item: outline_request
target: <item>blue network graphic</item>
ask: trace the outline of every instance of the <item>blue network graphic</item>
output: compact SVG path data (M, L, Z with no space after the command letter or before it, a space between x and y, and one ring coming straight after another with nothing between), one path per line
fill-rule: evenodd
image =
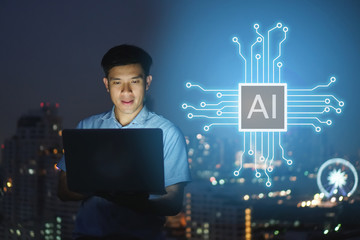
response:
M254 28L257 36L250 48L250 56L246 57L238 38L234 37L232 40L236 45L240 59L243 65L243 79L237 84L239 88L225 89L206 89L199 85L187 82L185 87L189 89L193 88L199 90L204 93L204 100L196 104L183 103L182 108L188 111L187 117L190 119L203 119L206 123L203 128L204 131L209 131L212 127L221 126L238 126L240 134L243 139L243 144L239 164L239 168L234 171L234 176L239 176L240 172L243 167L243 161L246 154L253 159L255 168L255 177L260 178L264 173L267 179L266 184L267 188L271 186L271 179L269 174L274 170L274 161L276 157L280 157L288 165L292 165L293 161L286 157L282 142L282 134L287 131L288 126L308 126L313 127L316 132L321 132L323 126L328 126L332 125L332 120L324 116L332 113L341 114L344 103L332 94L324 94L319 92L328 88L335 83L336 78L332 76L325 84L306 89L291 89L287 88L287 83L283 82L281 76L281 70L284 63L280 61L282 56L282 47L287 38L288 27L283 27L282 23L277 23L276 26L267 31L266 35L259 32L260 25L255 23ZM269 128L245 130L240 127L241 112L240 107L241 101L241 86L278 86L280 85L285 86L283 98L284 104L284 127L282 130ZM254 102L252 106L257 115L263 113L266 119L269 118L263 101ZM218 100L207 100L213 98Z

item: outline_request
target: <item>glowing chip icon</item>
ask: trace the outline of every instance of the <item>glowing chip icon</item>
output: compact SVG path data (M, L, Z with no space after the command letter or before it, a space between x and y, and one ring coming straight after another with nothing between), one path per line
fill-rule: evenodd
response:
M263 171L267 179L266 187L272 186L270 174L274 168L274 161L279 157L289 166L294 162L286 157L286 152L282 145L282 136L287 130L287 126L309 126L314 128L317 133L322 130L321 125L332 125L332 119L324 119L324 115L331 112L341 113L344 102L338 99L334 94L316 92L322 88L327 88L336 81L335 75L330 77L328 84L321 84L311 88L288 89L281 76L283 64L281 60L282 52L282 45L287 38L288 27L282 25L282 23L278 23L269 30L261 34L259 24L254 24L254 28L257 35L250 48L250 55L246 56L243 46L237 37L233 37L232 41L238 46L237 50L243 65L242 76L234 87L230 88L210 89L204 88L200 85L187 82L185 86L189 88L197 88L206 94L211 94L217 101L202 99L199 107L193 104L183 103L182 108L191 111L186 115L190 119L200 118L206 121L203 130L207 132L213 127L224 126L236 126L241 136L242 146L239 157L239 168L234 171L234 176L240 176L245 157L252 157L255 171L255 178L261 178ZM337 168L330 174L342 176L344 171ZM343 180L339 185L345 185ZM329 181L335 180L331 177Z
M242 132L266 132L264 131L273 132L271 131L283 132L287 131L287 85L282 83L273 83L263 84L259 83L251 84L246 83L244 84L240 83L238 91L239 93L239 131Z

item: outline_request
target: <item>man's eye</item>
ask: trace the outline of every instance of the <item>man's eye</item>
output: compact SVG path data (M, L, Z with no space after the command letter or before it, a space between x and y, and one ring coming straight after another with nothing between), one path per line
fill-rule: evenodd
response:
M119 81L113 81L113 84L116 85L122 83Z
M138 83L140 81L138 80L132 80L131 84L132 83Z

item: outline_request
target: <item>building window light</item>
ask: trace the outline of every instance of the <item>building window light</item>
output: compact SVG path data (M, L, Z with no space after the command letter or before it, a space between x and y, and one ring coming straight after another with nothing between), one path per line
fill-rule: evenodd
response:
M8 188L10 188L14 185L12 185L12 181L9 180L6 184Z

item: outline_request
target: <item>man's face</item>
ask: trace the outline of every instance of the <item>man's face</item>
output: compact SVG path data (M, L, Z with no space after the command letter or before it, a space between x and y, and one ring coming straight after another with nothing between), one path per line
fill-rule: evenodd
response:
M115 114L117 119L122 125L126 125L132 121L141 110L143 107L143 103L145 95L145 91L149 88L152 78L150 75L146 77L140 64L130 64L128 65L118 66L111 68L109 72L108 77L103 79L105 86L110 94L111 99L115 106Z

